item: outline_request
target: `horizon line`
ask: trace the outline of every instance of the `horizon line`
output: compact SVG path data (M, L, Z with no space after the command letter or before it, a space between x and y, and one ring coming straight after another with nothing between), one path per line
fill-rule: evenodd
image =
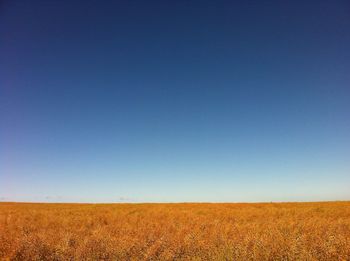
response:
M85 205L100 204L102 205L107 204L264 204L295 203L320 203L343 202L350 202L350 198L346 200L332 200L298 201L157 201L151 202L153 201L136 202L138 201L122 202L118 201L112 202L90 202L66 201L62 202L56 201L58 202L35 201L0 201L0 204L4 203L11 204L87 204Z

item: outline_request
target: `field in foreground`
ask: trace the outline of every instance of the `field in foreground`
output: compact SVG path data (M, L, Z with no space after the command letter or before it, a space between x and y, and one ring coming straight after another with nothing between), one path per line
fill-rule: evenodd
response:
M328 202L324 203L279 203L249 204L106 204L44 204L0 203L0 260L151 260L350 260L350 202Z

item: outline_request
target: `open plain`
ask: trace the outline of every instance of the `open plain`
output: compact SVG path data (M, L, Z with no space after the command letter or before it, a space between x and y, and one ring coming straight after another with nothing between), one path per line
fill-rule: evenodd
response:
M240 204L212 203L146 204L49 204L17 203L0 203L0 260L350 260L350 202L325 202L323 203L252 203Z

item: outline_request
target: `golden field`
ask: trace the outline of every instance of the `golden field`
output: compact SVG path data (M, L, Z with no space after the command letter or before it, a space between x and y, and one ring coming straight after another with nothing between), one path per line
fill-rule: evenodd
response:
M0 260L350 260L350 202L326 202L324 203L273 203L241 204L202 203L164 204L42 204L20 203L0 203Z

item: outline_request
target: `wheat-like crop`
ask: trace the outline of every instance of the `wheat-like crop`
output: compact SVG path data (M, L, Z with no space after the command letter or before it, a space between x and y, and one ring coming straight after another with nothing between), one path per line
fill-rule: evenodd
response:
M270 203L248 204L198 204L194 203L174 204L44 204L0 203L0 259L7 260L350 260L350 202L326 202L324 203Z

